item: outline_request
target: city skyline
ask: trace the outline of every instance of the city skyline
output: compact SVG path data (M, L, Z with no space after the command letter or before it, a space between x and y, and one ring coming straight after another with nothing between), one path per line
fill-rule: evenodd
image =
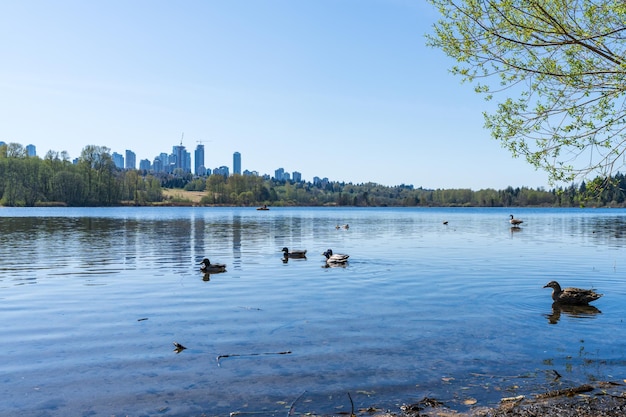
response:
M186 151L186 148L181 140L180 145L173 145L171 154L161 153L154 157L153 163L146 159L139 161L139 168L136 164L136 154L133 150L126 149L123 155L116 151L110 150L111 159L116 167L120 169L136 169L145 171L162 172L173 172L176 168L180 168L185 172L192 173L197 176L220 175L230 176L230 171L226 165L217 166L213 169L209 169L204 166L204 144L198 144L194 152L194 171L191 170L190 153ZM233 167L232 174L263 176L269 176L268 172L260 175L258 171L246 169L242 172L241 157L241 153L236 150L233 154ZM302 182L302 174L298 171L288 172L281 167L274 170L274 178L281 180L291 180L295 182ZM29 157L37 157L36 146L32 144L24 146L20 144L26 151ZM162 162L167 158L168 165L173 164L174 166L168 169L165 164L157 164L157 161ZM73 158L70 157L73 163L77 163L79 157ZM0 140L0 146L7 144L6 142ZM185 161L181 164L177 164L177 161ZM313 178L320 178L316 176Z
M427 47L425 37L440 16L430 3L399 0L349 0L338 2L268 0L261 3L238 0L219 2L189 0L179 3L114 0L102 3L60 0L56 2L7 2L0 17L0 29L10 41L0 45L4 65L0 68L0 141L35 144L40 150L67 151L74 159L85 145L107 146L123 155L127 148L136 152L137 161L154 158L157 150L170 150L182 133L191 150L198 141L205 145L205 160L231 166L233 150L242 153L245 166L268 174L286 163L297 165L297 170L312 176L321 171L338 181L359 183L372 181L384 185L410 183L429 188L503 188L510 186L548 187L547 173L536 170L523 159L516 159L484 130L482 112L494 110L497 100L488 102L448 72L455 63L441 51Z

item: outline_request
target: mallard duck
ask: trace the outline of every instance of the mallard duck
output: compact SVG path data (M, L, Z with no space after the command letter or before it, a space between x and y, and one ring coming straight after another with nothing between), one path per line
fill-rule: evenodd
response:
M519 227L519 225L523 223L523 221L519 219L515 219L513 215L511 213L510 218L510 222L513 226L514 227Z
M210 272L208 273L213 273L224 272L226 268L226 264L218 264L220 263L211 264L209 259L208 258L204 258L201 262L200 270L205 273Z
M173 342L173 344L175 347L174 352L179 353L188 348L186 348L186 347L181 344L177 342Z
M282 250L283 253L285 258L306 258L306 254L307 250L297 250L291 251L286 247L285 246Z
M594 290L590 290L577 288L568 288L562 289L559 283L555 281L551 281L545 285L544 288L553 288L552 298L555 303L559 303L571 305L585 305L600 298L603 294L596 293Z
M326 263L329 264L344 264L348 261L349 255L343 254L333 254L332 249L328 249L328 250L322 253L322 255L326 257Z

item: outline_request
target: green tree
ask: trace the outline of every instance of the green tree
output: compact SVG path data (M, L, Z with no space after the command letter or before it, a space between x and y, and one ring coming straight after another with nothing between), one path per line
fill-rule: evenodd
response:
M623 133L626 126L626 107L623 100L626 87L626 2L610 0L558 0L554 1L502 0L428 0L440 10L442 18L435 26L434 33L428 36L429 45L440 48L459 63L451 69L464 80L474 84L476 91L490 99L495 95L503 96L494 112L485 116L486 126L494 137L515 156L522 156L535 167L546 170L552 181L568 181L596 172L607 176L622 163L626 147Z
M85 204L87 200L85 181L84 181L82 176L77 173L66 170L55 174L52 180L52 196L51 200L63 202L70 206L81 206Z

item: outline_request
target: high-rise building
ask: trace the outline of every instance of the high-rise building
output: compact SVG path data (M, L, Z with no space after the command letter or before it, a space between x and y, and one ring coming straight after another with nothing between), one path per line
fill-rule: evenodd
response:
M295 182L301 182L302 180L302 176L300 172L296 171L295 170L292 174L292 180Z
M279 169L275 170L275 174L274 176L275 180L281 181L283 180L284 172L285 172L283 168L277 168Z
M36 148L34 145L30 144L26 146L27 155L30 157L35 157L36 155Z
M205 170L204 153L204 145L200 144L198 144L194 153L194 171L196 175L205 175L206 169Z
M229 175L229 168L226 166L221 166L218 168L213 169L213 175L221 175L225 177L226 179Z
M124 156L116 152L113 152L112 157L114 164L118 169L124 169Z
M179 168L183 170L183 172L191 172L190 161L191 160L190 153L186 151L186 147L181 144L181 145L173 147L172 157L173 157L170 161L170 165L173 169L172 170Z
M155 173L156 172L164 172L165 169L163 161L161 156L157 156L153 161L152 167Z
M151 169L151 165L150 160L146 159L142 159L144 160L140 160L139 167L140 170L144 171L148 171Z
M241 154L238 152L234 152L233 157L233 174L241 174Z
M136 154L130 150L126 150L125 153L126 158L125 159L125 168L128 169L136 169Z

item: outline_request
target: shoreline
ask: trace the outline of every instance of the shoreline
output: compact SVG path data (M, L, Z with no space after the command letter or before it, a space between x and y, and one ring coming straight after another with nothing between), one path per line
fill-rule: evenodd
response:
M365 410L360 410L352 415L359 416L386 417L423 417L427 416L448 417L533 417L548 416L571 417L621 417L626 415L626 386L625 382L602 381L556 390L546 391L540 394L521 395L502 398L498 406L494 407L482 406L472 407L467 411L460 411L450 407L438 399L427 397L415 403L401 405L397 411L388 410L384 412L372 408Z

